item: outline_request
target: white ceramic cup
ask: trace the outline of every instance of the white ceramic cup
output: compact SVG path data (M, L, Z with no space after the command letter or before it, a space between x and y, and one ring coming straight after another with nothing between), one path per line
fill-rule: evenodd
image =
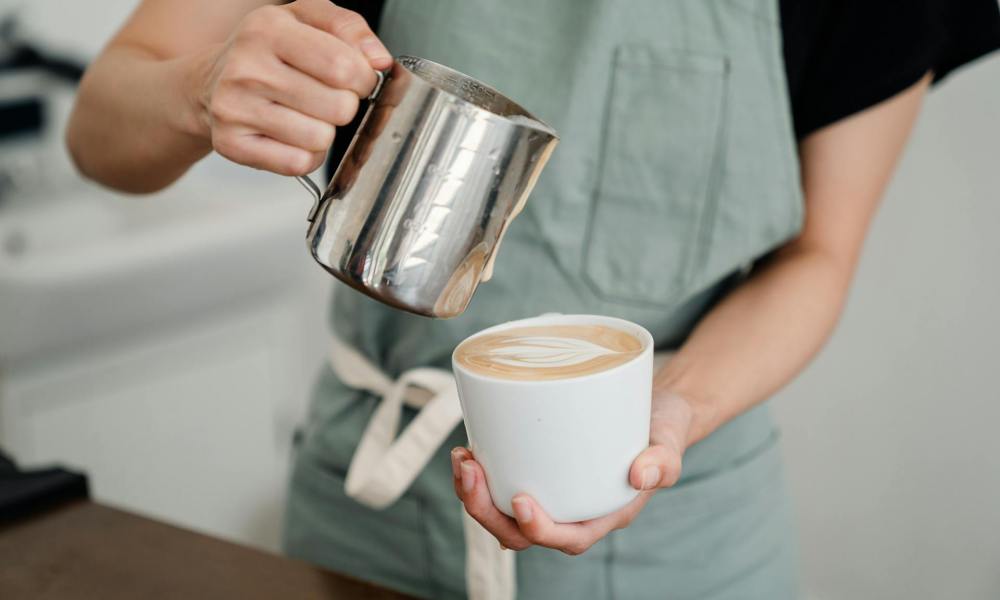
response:
M531 381L503 379L475 373L452 360L471 450L484 469L493 502L502 513L513 516L511 501L516 494L525 493L533 497L555 522L576 522L608 514L626 505L639 493L627 482L631 462L648 446L653 370L653 338L645 328L620 318L588 315L545 315L506 323L475 333L471 338L513 327L578 324L609 326L632 334L644 344L641 354L629 362L607 370L567 379Z

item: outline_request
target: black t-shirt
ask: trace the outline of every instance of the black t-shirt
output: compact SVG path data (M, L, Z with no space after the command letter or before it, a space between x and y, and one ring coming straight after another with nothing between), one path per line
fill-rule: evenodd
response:
M1000 47L1000 6L996 0L780 0L785 67L796 135L800 138L822 127L887 99L915 83L931 70L937 81L959 66ZM337 4L361 13L376 28L384 2L378 0L341 0ZM346 143L351 136L338 136L339 143Z
M1000 6L996 0L780 0L786 74L796 133L800 139L813 131L889 98L915 83L931 70L937 82L956 68L1000 47Z

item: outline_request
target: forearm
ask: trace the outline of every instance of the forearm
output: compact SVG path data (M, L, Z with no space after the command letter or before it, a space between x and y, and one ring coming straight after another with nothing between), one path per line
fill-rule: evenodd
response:
M171 183L211 150L237 163L286 175L305 175L322 165L335 134L335 127L349 124L356 114L360 98L369 95L377 80L376 73L392 65L392 58L361 16L326 0L298 0L277 7L277 0L228 0L219 3L200 0L143 0L127 23L84 76L67 133L67 145L82 174L120 190L139 193L155 191Z
M821 347L831 332L842 309L853 266L819 249L812 249L793 242L729 295L705 317L676 355L655 377L654 388L678 393L692 405L692 419L687 445L695 443L732 418L764 400L792 379Z
M209 66L213 47L177 58L162 60L139 48L123 45L109 48L88 70L82 82L67 131L67 144L78 169L86 176L108 186L129 192L140 193L155 191L169 185L212 149L208 126L198 113L199 103L194 91L199 88L195 82Z
M654 382L655 390L676 393L691 406L686 445L693 444L733 417L760 403L790 381L822 346L839 318L869 224L914 122L930 79L926 77L892 98L810 135L799 144L806 211L801 235L778 251L768 262L708 313L676 355L657 376Z

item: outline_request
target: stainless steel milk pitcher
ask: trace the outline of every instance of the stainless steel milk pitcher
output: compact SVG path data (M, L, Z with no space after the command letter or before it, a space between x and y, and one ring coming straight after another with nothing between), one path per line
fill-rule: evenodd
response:
M416 314L440 318L454 317L464 311L480 281L488 278L503 234L522 206L558 140L554 131L515 103L488 86L444 66L419 58L401 55L380 79L359 129L325 191L304 177L299 180L315 194L316 203L309 215L308 245L315 260L341 281L379 301Z

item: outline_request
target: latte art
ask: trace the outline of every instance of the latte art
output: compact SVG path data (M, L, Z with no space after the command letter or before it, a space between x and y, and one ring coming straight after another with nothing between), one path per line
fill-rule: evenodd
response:
M603 325L541 325L539 326L517 327L474 337L460 344L455 353L455 360L464 367L478 374L508 379L527 380L545 380L569 378L607 370L628 362L643 352L641 340L626 332Z

